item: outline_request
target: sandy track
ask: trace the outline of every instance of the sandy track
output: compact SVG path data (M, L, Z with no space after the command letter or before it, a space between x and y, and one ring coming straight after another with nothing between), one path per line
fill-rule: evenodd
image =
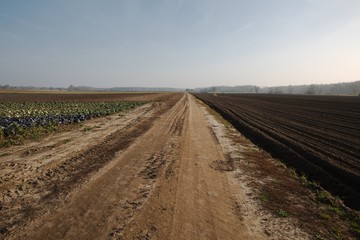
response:
M124 228L120 236L124 239L241 239L262 239L261 233L253 233L250 237L244 224L236 214L236 202L230 188L226 175L211 168L212 161L225 159L223 154L210 130L199 105L191 95L187 96L184 124L182 128L182 134L175 139L177 147L171 152L170 161L171 168L165 168L158 178L156 187L147 201L131 223Z
M182 148L180 156L181 160L179 172L179 178L177 187L176 200L171 237L173 239L235 239L244 238L249 239L244 228L235 214L235 201L230 191L226 176L209 167L215 161L224 161L225 157L222 152L211 133L209 128L199 107L193 99L189 99L189 112L187 121L184 127L185 133L181 143Z

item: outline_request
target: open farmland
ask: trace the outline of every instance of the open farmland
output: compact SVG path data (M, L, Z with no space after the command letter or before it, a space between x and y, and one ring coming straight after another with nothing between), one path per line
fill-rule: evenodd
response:
M310 188L306 180L300 178L278 161L252 143L231 126L218 114L191 94L184 93L132 94L76 94L32 95L28 93L0 102L13 111L3 111L5 117L19 119L41 119L45 116L63 116L63 111L72 116L96 114L79 122L60 123L70 128L59 131L53 131L36 139L29 139L20 144L0 147L0 239L201 239L341 239L357 239L360 232L358 213L348 208L340 201L318 186Z
M0 145L9 145L21 143L25 139L33 137L37 137L45 132L52 132L60 125L66 125L75 123L79 123L83 121L102 116L106 116L128 110L144 104L145 100L149 100L153 98L159 97L158 94L133 93L133 94L76 94L67 93L62 94L40 93L31 93L27 94L17 93L0 93Z
M360 97L322 96L267 95L235 94L196 94L197 97L213 108L229 121L242 133L258 145L294 168L300 173L308 176L335 194L341 196L345 203L354 208L360 209Z
M77 123L97 117L104 116L128 110L143 104L143 102L43 102L39 103L33 102L24 102L22 103L0 103L0 126L2 130L0 133L1 139L7 140L5 139L17 138L20 136L27 136L27 131L39 128L50 128L62 124L68 124Z

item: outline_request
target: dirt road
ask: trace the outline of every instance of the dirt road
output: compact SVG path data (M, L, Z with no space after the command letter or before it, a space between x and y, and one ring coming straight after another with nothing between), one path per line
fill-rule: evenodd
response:
M245 185L246 178L239 182L235 173L227 173L229 157L240 158L235 151L247 149L245 146L237 147L235 143L224 137L224 124L216 120L191 94L173 95L167 100L143 106L123 116L114 116L106 120L100 120L88 123L92 130L86 132L82 139L74 136L80 132L67 133L56 137L57 141L48 141L9 149L7 154L0 161L9 168L1 170L2 178L8 177L7 184L0 185L4 193L2 207L3 236L7 239L306 239L310 238L290 218L283 220L263 213L254 201L252 190ZM24 183L23 190L3 190ZM104 123L103 129L95 128L100 123ZM70 138L71 142L66 145L63 140ZM8 169L18 166L18 170Z
M182 134L175 139L172 135L167 135L168 143L172 137L180 148L174 149L170 158L170 168L165 168L164 174L159 176L156 189L130 225L123 229L122 236L126 239L152 237L156 239L252 239L261 239L259 235L249 236L246 229L236 215L235 202L225 175L211 168L211 162L218 160L226 160L207 124L203 113L193 97L186 96L184 121ZM171 174L167 174L170 170Z

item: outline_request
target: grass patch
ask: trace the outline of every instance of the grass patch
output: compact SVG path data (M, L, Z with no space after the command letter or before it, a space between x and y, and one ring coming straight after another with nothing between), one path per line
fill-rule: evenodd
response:
M279 217L285 218L289 216L289 213L286 211L282 209L278 209L276 212L276 216Z
M330 198L331 195L326 191L324 190L319 190L317 191L316 192L316 200L321 203L329 205L332 205L332 202Z
M339 207L335 206L328 206L328 208L329 210L337 215L340 215L338 216L342 215L342 212Z
M288 168L290 176L295 179L299 177L298 176L295 169L293 168Z
M352 232L356 237L360 239L360 220L358 216L352 211L348 209L342 205L341 200L338 196L333 196L328 192L322 189L318 183L309 180L306 175L302 174L304 175L298 176L298 179L302 185L307 187L311 190L316 194L316 200L320 203L326 205L328 211L324 212L319 215L322 219L327 220L332 220L331 212L336 215L348 223ZM340 231L336 229L331 229L331 232L335 240L336 239L342 239L342 235ZM319 235L315 235L315 239L326 239ZM296 174L294 169L290 169L290 175Z
M354 234L360 239L360 226L359 222L352 221L351 220L350 225Z
M97 125L93 126L86 126L82 129L80 130L83 132L87 132L92 130L101 128L101 126Z
M331 196L329 192L322 190L317 190L316 193L316 197L317 201L326 205L328 210L333 213L335 214L348 223L351 229L351 230L356 237L360 239L360 220L358 216L352 211L340 204L340 199L335 198ZM342 239L339 231L333 229L332 233L334 234L335 239ZM331 216L327 214L323 213L320 216L325 219L331 219Z
M80 130L83 132L87 132L92 130L96 127L91 127L87 126L82 129Z
M319 189L320 189L320 188L319 184L313 181L310 181L307 176L303 174L299 178L300 183L304 186L308 187L314 190Z
M337 229L333 228L332 229L331 231L335 239L339 239L339 240L344 238L340 237L342 236L341 231Z
M320 213L320 217L325 220L330 220L331 218L331 216L325 213Z
M262 204L263 202L263 204L266 203L268 201L268 197L266 193L261 193L259 196L259 198Z
M315 237L316 240L324 240L326 239L321 236L322 235L317 234Z
M308 180L306 176L307 175L301 175L299 178L299 179L301 183L301 184L306 186L308 182Z

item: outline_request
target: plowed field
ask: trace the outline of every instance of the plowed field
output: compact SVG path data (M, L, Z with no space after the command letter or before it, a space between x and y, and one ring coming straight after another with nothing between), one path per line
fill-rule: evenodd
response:
M356 209L360 209L360 107L360 97L332 96L259 95L243 94L196 94L196 96L217 111L237 128L243 134L261 147L297 170L300 174L304 174L316 181L333 193L340 196L347 205Z

